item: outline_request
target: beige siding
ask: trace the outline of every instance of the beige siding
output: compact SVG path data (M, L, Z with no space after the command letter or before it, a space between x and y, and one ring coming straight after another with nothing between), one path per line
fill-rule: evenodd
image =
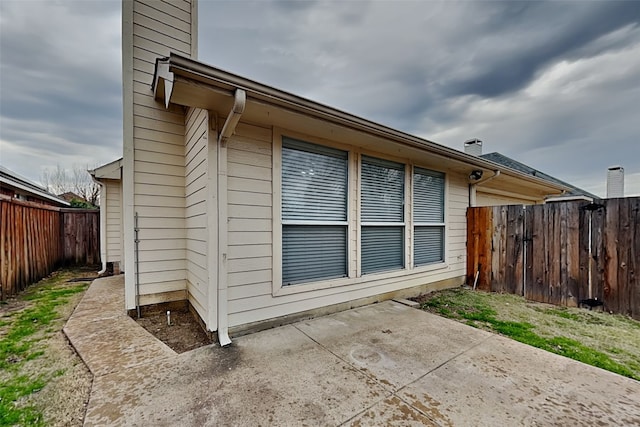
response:
M275 293L272 284L273 266L272 211L273 196L271 160L273 140L272 131L261 127L240 123L236 134L229 143L228 162L229 187L228 192L229 232L228 295L229 323L231 327L367 297L442 280L459 278L465 276L466 260L465 242L466 238L466 209L468 205L468 187L464 176L447 175L446 206L446 265L435 268L418 268L396 273L356 277L358 249L357 241L358 235L357 227L352 228L350 239L349 271L352 277L338 286L301 292ZM350 214L355 217L358 211L357 191L351 191ZM356 163L354 159L350 172L352 188L357 187ZM301 290L308 285L299 285Z
M117 180L104 180L103 183L106 193L106 200L103 201L105 207L106 223L106 251L107 257L106 262L122 262L123 243L122 236L123 231L122 218L122 191L121 181Z
M185 200L186 230L187 287L189 300L202 319L207 319L208 276L207 264L207 188L208 114L206 110L198 109L191 109L186 113L185 157Z
M233 308L234 301L252 296L263 296L271 294L272 267L272 241L271 237L272 219L271 201L272 197L271 174L271 130L241 123L236 127L236 133L229 143L227 152L228 166L228 282L229 307Z
M140 244L139 254L140 288L141 295L160 293L167 295L181 295L173 291L186 290L189 279L189 292L196 297L198 311L204 310L200 294L206 292L205 275L202 268L205 253L199 245L185 241L189 230L205 227L200 219L205 213L198 204L196 187L203 184L196 179L203 174L201 166L202 158L200 135L185 141L185 115L182 107L172 106L167 110L162 103L154 101L151 89L156 58L168 56L172 52L191 56L191 34L196 30L192 21L190 1L177 5L155 0L135 0L126 13L132 13L132 20L128 27L130 34L125 34L124 42L132 45L123 45L124 65L131 68L129 73L125 70L125 77L133 79L131 83L125 83L125 91L131 87L132 93L129 98L125 92L125 103L131 99L132 106L125 105L125 139L128 123L126 115L130 113L133 159L127 154L128 146L125 140L125 168L124 178L134 194L125 197L132 205L129 215L139 214ZM127 288L131 287L133 278L127 277ZM127 301L128 309L132 305L129 291Z
M478 191L476 197L476 206L488 206L511 205L528 205L535 204L535 202L530 200L520 199L520 198L494 194L482 192Z
M446 219L446 253L445 258L450 271L453 271L460 275L466 275L466 211L468 207L468 188L466 176L447 174Z

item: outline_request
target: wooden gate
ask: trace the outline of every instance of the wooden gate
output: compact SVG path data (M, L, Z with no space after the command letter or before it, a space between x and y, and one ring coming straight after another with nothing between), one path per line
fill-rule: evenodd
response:
M599 203L577 202L554 203L524 207L519 205L469 208L467 216L467 281L470 286L476 285L480 290L511 293L525 296L529 300L567 306L578 306L581 299L597 298L603 301L607 310L640 318L640 198L607 199Z

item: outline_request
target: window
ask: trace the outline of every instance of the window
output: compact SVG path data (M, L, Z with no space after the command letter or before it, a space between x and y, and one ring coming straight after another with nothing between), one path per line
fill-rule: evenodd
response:
M361 219L362 223L361 234L361 269L363 274L404 268L404 226L404 209L405 165L371 157L363 156L361 171Z
M343 277L347 276L347 230L348 152L283 137L282 154L282 277L284 286L330 278Z
M413 176L414 183L413 187L414 253L414 267L444 261L444 174L416 167Z

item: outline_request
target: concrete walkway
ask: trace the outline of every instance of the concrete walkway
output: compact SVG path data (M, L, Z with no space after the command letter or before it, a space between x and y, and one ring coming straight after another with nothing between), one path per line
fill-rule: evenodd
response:
M468 426L561 425L640 426L640 382L626 378L390 301L236 338L232 347L222 349L212 345L178 355L124 315L122 277L95 280L65 327L65 332L95 377L84 425L193 426L385 426L389 425Z

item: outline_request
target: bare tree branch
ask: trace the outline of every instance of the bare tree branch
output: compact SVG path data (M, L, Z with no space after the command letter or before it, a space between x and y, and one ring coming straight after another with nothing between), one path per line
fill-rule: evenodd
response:
M94 206L98 206L99 200L99 185L94 182L87 170L89 165L82 166L74 164L71 170L64 169L58 164L56 168L52 170L48 169L43 170L41 176L41 182L49 192L58 195L69 192L74 193Z

